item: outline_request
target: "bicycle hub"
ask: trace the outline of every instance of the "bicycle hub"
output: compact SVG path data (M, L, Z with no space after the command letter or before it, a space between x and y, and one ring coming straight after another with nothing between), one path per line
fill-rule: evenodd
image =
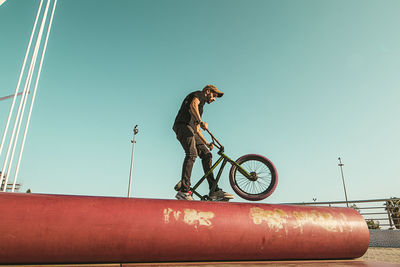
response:
M251 172L250 175L249 180L253 181L257 181L258 177L256 172Z

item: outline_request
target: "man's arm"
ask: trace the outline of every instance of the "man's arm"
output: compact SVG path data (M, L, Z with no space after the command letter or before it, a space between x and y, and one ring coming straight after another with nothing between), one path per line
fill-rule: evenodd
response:
M202 121L198 108L198 106L200 103L199 99L195 97L194 97L190 105L190 110L192 114L193 115L195 120L204 130L208 129L208 125L207 123Z
M201 117L199 112L198 107L200 103L199 99L196 97L194 97L190 105L190 110L192 115L197 123L198 124L200 124L201 120Z
M205 144L210 148L210 151L213 147L213 145L208 143L206 139L204 137L200 129L200 125L203 129L207 129L208 128L208 124L202 121L198 108L198 106L200 103L199 99L195 97L194 97L190 105L190 109L191 113L195 120L196 121L195 130L204 143Z

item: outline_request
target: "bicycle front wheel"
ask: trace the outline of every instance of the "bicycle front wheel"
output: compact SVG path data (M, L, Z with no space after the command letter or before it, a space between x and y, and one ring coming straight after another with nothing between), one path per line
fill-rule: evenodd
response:
M231 187L241 198L252 201L256 201L264 199L271 195L274 191L277 185L278 179L277 172L271 161L261 155L253 154L249 154L241 157L236 161L245 171L252 176L249 178L242 174L237 166L232 165L229 176Z

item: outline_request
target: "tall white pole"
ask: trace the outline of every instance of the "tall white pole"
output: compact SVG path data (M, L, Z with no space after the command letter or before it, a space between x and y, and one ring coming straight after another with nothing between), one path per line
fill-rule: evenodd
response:
M343 171L343 168L342 168L344 164L342 162L340 157L338 158L339 162L338 166L340 166L342 179L343 183L344 190L346 202L347 207L349 207L348 202L347 193L345 183Z
M131 193L132 175L133 168L134 150L134 144L136 143L135 138L135 137L138 132L138 128L137 130L138 125L137 124L134 128L133 133L134 131L133 139L131 140L132 146L131 164L130 169L129 181L128 190L128 198L129 198Z

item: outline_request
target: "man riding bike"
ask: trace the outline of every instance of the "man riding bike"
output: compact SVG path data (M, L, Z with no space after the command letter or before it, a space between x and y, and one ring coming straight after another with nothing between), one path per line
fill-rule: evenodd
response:
M217 97L219 98L223 96L223 92L213 85L206 85L202 91L195 91L186 96L175 119L173 129L185 152L185 158L183 163L181 181L174 188L179 191L176 195L176 199L193 200L190 190L190 181L193 165L198 155L201 159L204 172L207 173L212 168L212 155L210 151L213 149L213 144L208 143L201 132L200 127L204 130L208 129L208 124L202 121L203 108L205 103L209 104L215 101ZM209 192L209 197L213 200L233 199L235 197L217 187L213 192ZM211 173L207 178L210 191L215 181L213 174Z

